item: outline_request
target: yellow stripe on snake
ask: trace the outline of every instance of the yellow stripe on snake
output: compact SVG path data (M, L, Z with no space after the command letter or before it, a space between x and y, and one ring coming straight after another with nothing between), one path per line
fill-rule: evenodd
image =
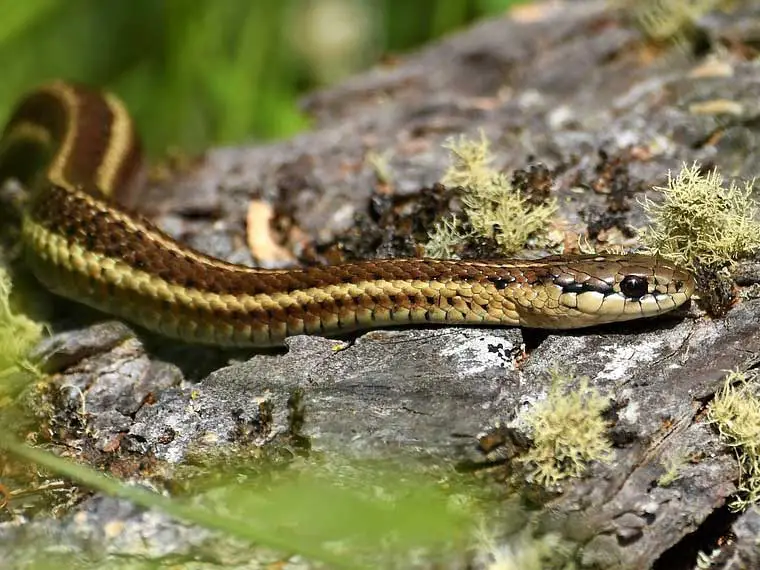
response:
M537 260L480 260L388 259L280 270L262 269L232 264L191 249L168 236L145 219L120 206L113 197L136 178L141 162L139 143L127 111L115 97L63 82L55 82L37 89L22 100L10 118L0 142L0 181L16 177L30 189L21 231L26 261L39 280L52 291L169 337L219 346L278 346L288 336L300 334L335 335L360 330L409 324L492 325L569 329L659 315L680 306L690 298L695 286L693 276L664 259L642 255L549 257Z

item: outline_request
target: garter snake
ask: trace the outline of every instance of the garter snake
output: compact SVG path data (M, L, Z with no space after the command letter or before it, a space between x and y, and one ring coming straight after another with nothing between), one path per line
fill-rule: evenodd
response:
M231 346L280 346L287 336L299 334L331 335L385 326L422 323L495 325L569 329L659 315L680 306L693 294L693 277L663 258L638 255L549 257L537 260L483 260L381 259L336 265L272 270L232 264L191 249L168 236L144 218L120 206L114 197L137 176L141 159L138 139L125 107L113 96L64 82L53 82L26 95L11 115L0 142L0 180L16 177L30 189L20 230L26 261L39 280L52 291L170 337L207 344Z

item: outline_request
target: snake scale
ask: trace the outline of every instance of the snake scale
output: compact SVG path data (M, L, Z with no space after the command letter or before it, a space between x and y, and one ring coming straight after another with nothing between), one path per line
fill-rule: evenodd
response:
M119 205L119 192L137 180L141 161L140 145L128 112L115 96L58 80L25 95L11 115L0 141L0 181L15 177L29 189L21 229L25 260L38 279L53 292L122 318L160 334L190 342L224 346L279 346L287 336L301 334L333 335L393 325L420 324L456 324L519 326L553 329L569 329L659 315L684 304L695 290L694 277L663 258L639 255L550 257L536 260L481 260L381 259L335 265L272 270L232 264L194 250L168 236L144 218Z

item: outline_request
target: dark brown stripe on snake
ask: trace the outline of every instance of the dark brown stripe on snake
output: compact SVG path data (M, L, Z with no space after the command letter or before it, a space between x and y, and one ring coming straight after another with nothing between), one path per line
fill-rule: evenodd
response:
M179 254L168 254L158 241L144 237L160 231L146 220L133 215L136 225L144 227L143 232L107 215L108 205L78 194L60 187L53 187L44 195L39 195L29 204L29 215L38 223L53 233L67 237L69 243L78 244L90 251L123 261L131 267L160 277L169 283L214 293L245 294L288 292L310 288L370 281L412 279L423 281L436 280L462 281L488 279L497 285L551 283L563 273L562 268L569 260L561 258L533 267L526 261L527 268L510 274L506 273L500 261L435 261L427 260L377 260L360 262L347 266L321 266L283 271L249 270L235 266L240 271L230 272L228 266L219 264L219 260L194 252L197 257L206 259L207 263ZM590 279L579 285L588 290L596 290L589 286L599 280Z

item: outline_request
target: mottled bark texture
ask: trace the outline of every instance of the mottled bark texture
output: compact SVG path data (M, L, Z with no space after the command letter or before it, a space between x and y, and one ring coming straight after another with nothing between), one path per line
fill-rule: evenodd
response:
M103 324L58 335L41 351L54 375L53 407L44 407L55 445L72 446L81 459L139 479L210 445L275 446L294 442L294 393L304 414L297 436L306 451L365 457L404 455L451 465L485 464L481 436L548 394L550 369L569 365L612 401L609 430L615 444L610 464L593 464L585 478L565 481L536 513L542 531L557 531L574 542L571 555L581 568L685 568L694 566L697 552L719 549L715 568L751 568L759 562L756 512L733 515L726 505L737 484L738 462L705 419L704 409L730 369L750 370L760 356L760 301L743 301L723 319L709 319L697 307L680 317L565 334L543 334L515 329L427 329L369 332L336 351L334 341L307 337L291 338L288 353L259 354L227 367L218 366L228 356L166 345L121 325ZM665 182L668 171L694 161L717 166L725 176L747 179L759 174L760 66L757 61L760 4L736 1L729 11L704 14L681 45L652 42L637 28L629 14L604 2L551 2L514 17L492 19L306 99L304 107L315 119L313 131L278 144L214 150L180 180L150 192L156 219L164 228L210 254L245 262L242 221L251 198L273 201L320 248L351 232L355 214L363 214L373 240L361 254L398 254L394 244L406 244L404 230L371 226L382 213L382 192L412 196L439 181L449 162L444 139L461 134L477 137L480 128L491 141L498 168L509 171L542 161L555 174L550 193L558 198L561 217L578 230L629 231L645 222L638 198L657 195L648 188ZM74 549L117 556L188 556L207 536L97 496L70 509L62 519L34 518L21 526L0 522L0 559L22 561L35 547L34 538L50 532ZM143 536L140 549L94 530L116 520ZM381 184L368 156L371 151L388 157L389 180ZM674 480L662 485L662 476L677 457L686 457ZM86 402L87 430L76 428L82 399ZM730 113L708 111L713 101L730 101ZM745 284L758 281L751 266L742 277ZM491 473L509 473L509 463L496 464Z

